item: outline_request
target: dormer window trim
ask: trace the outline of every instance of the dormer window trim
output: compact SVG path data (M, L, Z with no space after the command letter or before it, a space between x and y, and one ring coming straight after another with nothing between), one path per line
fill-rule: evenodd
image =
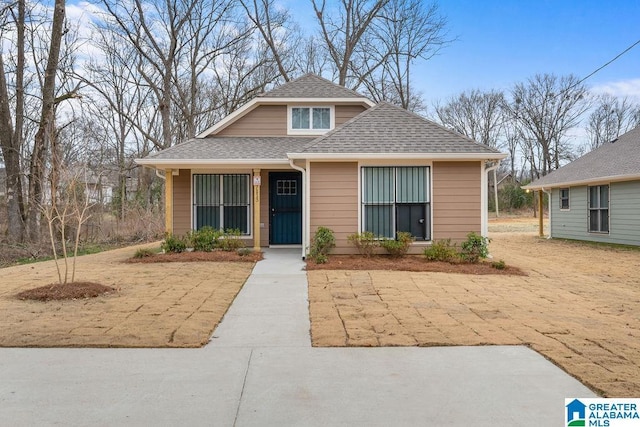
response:
M335 105L317 104L301 104L299 105L291 104L287 106L287 131L288 135L322 135L330 131L335 128ZM313 128L313 121L314 109L329 109L329 128ZM294 109L309 109L309 115L308 120L309 122L309 128L294 128L293 117Z

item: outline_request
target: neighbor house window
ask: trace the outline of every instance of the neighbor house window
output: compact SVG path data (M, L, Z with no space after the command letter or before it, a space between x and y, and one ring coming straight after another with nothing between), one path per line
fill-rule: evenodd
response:
M588 187L589 195L589 232L594 232L609 233L609 185L601 185L599 186L592 186Z
M244 234L249 234L250 226L250 176L246 174L194 174L193 212L195 229L199 229L206 225L218 229L238 229Z
M560 200L560 209L563 210L568 210L570 209L569 198L569 188L562 188L559 190Z
M411 233L418 240L430 240L430 223L429 216L430 212L429 187L429 167L363 167L362 172L362 230L372 232L376 237L395 238L397 232L403 231Z
M290 123L289 127L291 131L296 132L326 131L333 128L332 113L333 107L290 107L290 114L289 112Z

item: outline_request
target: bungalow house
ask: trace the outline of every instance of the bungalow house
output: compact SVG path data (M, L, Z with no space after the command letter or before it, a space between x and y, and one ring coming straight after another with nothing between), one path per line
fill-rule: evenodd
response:
M347 242L347 235L369 230L379 236L393 238L399 230L411 232L416 239L414 251L434 240L448 238L461 242L470 231L487 234L487 171L506 156L493 149L478 143L405 110L384 102L377 104L357 93L315 75L308 74L258 96L194 138L170 148L137 160L138 164L161 171L166 181L166 230L178 234L207 225L217 228L238 228L254 248L278 245L301 245L303 257L318 227L325 226L334 230L337 243L334 253L352 253L355 249Z
M524 187L525 189L543 191L549 194L549 207L550 237L632 245L640 245L640 126L614 140L599 147L576 160L556 170Z

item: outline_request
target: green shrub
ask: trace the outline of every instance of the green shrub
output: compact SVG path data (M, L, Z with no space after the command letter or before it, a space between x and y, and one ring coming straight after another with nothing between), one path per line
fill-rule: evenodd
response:
M327 254L335 247L335 239L333 231L326 227L321 226L317 230L313 239L312 240L309 255L316 263L321 264L326 263L328 260Z
M179 253L184 252L187 246L187 241L182 237L176 236L168 232L165 237L164 241L161 246L161 249L167 253Z
M237 249L237 251L238 255L242 257L247 256L250 254L251 254L252 250L251 249L246 247L244 247Z
M218 246L221 250L226 251L234 251L245 247L246 245L244 241L241 238L242 235L240 229L227 229L223 234L221 239L218 240Z
M427 260L431 261L435 261L452 262L460 258L460 255L457 248L456 248L455 244L451 244L451 239L450 239L436 241L429 247L425 249L423 253Z
M474 232L470 232L467 236L467 240L461 244L462 251L461 255L464 260L471 263L477 263L481 258L483 259L488 256L488 247L489 239L480 235L479 235Z
M496 269L501 270L503 270L507 268L506 264L504 260L498 260L500 261L495 261L491 263L491 266Z
M355 233L347 236L348 241L355 246L360 254L366 257L371 257L375 250L375 248L379 246L379 243L376 237L371 231L366 231L362 233Z
M380 241L380 246L384 248L392 257L400 257L405 256L415 238L408 232L398 232L396 235L396 239L387 239Z
M156 252L153 250L149 248L140 248L134 253L133 258L139 259L144 258L146 258L154 256Z
M209 226L204 226L198 230L194 230L189 233L189 240L195 252L196 251L209 252L213 250L218 246L219 242L222 232L213 228Z

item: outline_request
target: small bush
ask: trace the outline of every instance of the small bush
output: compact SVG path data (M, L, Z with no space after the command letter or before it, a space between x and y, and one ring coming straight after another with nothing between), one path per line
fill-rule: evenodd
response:
M147 248L140 248L134 253L133 258L139 259L151 257L155 255L155 251L151 249Z
M405 256L414 240L414 238L410 233L406 232L397 232L395 240L391 239L387 239L380 241L380 246L384 248L392 257L400 257Z
M312 239L310 251L309 255L316 263L321 264L326 263L328 260L327 254L335 247L335 239L333 231L326 227L319 227L316 232L314 238Z
M491 263L491 267L492 267L498 270L503 270L507 268L506 264L504 260L498 260L500 261L495 261Z
M483 259L488 256L488 247L489 239L480 235L479 235L474 232L472 232L467 235L467 240L463 242L461 246L462 250L461 255L464 260L471 263L477 263L481 258Z
M237 251L238 255L242 257L247 256L250 254L251 254L252 250L251 249L246 247L244 247L237 249Z
M164 241L161 246L161 249L167 253L179 253L184 252L187 246L186 239L169 233L167 233Z
M194 250L195 251L210 252L218 246L219 242L222 232L213 228L209 226L204 226L198 230L194 230L190 232L189 236L189 240Z
M379 246L379 242L376 240L376 236L370 231L366 231L362 233L355 233L347 236L348 241L355 246L360 254L366 257L371 257L375 250L375 248Z
M436 241L429 247L425 249L423 253L427 260L431 261L435 261L452 262L459 259L460 255L457 248L456 248L455 244L451 244L451 239L450 239Z
M246 247L245 242L241 238L241 231L238 229L227 229L222 236L223 238L218 241L218 246L221 250L226 251L233 251Z

